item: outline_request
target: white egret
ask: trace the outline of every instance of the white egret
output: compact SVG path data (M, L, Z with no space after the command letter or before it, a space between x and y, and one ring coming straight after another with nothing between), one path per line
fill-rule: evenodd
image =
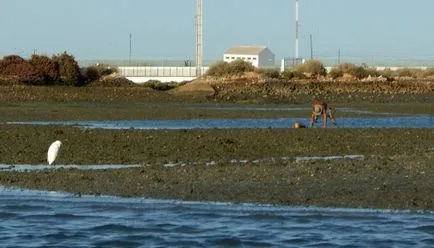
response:
M47 156L47 160L49 164L50 165L54 164L55 160L57 156L61 145L62 145L61 141L57 140L51 144L48 150Z

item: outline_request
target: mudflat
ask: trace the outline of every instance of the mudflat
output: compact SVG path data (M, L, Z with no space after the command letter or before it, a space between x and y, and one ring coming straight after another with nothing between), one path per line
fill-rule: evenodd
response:
M260 118L297 117L306 122L310 114L309 107L313 99L322 95L309 92L303 92L280 99L276 90L270 90L267 96L246 93L243 99L239 99L239 86L224 85L221 92L215 85L213 93L156 91L145 87L52 87L0 86L0 135L0 164L46 164L46 151L53 140L63 140L56 166L71 164L140 164L140 168L93 170L63 169L21 172L0 171L0 185L71 192L79 194L134 196L171 199L244 202L341 207L355 207L434 210L434 130L430 128L335 128L292 129L289 122L287 128L241 129L145 130L109 130L62 126L11 125L7 121L112 120L226 118ZM386 92L366 93L330 92L326 97L336 105L338 122L340 116L371 116L387 114L412 115L434 115L434 94L430 86L419 92ZM353 112L339 112L339 108L349 107L367 111ZM252 106L247 112L244 106Z

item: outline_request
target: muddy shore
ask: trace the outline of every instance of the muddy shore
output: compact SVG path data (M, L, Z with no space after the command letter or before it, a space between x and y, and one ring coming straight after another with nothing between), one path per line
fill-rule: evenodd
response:
M174 94L170 92L156 92L143 87L98 87L76 88L15 86L11 87L0 87L0 131L1 135L0 154L0 164L46 164L46 149L52 141L59 139L63 141L57 164L142 164L141 168L93 171L71 169L47 170L36 172L0 172L0 185L72 192L78 194L102 194L173 199L268 203L341 207L360 207L434 210L434 165L434 129L221 129L199 130L93 130L64 126L21 126L4 124L8 121L43 120L84 120L167 119L268 117L294 117L307 118L309 105L313 97L306 93L298 103L269 101L259 98L234 100L223 97L232 90L226 89L224 94ZM366 101L360 96L369 94L337 94L331 96L337 106L356 107L372 111L369 116L384 112L434 115L434 96L429 87L421 92L371 94L372 100L383 96L391 101ZM214 110L208 106L233 106L233 104L255 104L264 108L280 106L302 106L301 110L288 112L277 108L271 111ZM363 155L356 158L302 161L295 158L306 156L332 156L337 155ZM351 113L342 113L341 117L355 115ZM173 167L162 166L169 163L176 163Z

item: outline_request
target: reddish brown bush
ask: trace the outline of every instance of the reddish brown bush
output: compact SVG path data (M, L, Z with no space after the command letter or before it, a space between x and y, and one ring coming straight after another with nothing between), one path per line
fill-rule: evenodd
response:
M6 56L1 60L0 61L0 74L3 75L10 74L5 72L5 71L9 69L6 68L11 64L16 63L20 63L25 62L25 60L19 56L15 55L9 55L11 56Z
M44 77L42 73L30 63L18 56L13 55L11 56L7 56L0 60L0 76L10 80L23 82L31 84L44 84Z
M59 67L59 73L62 84L74 86L79 86L83 85L83 81L81 77L80 70L78 64L73 56L68 54L65 52L61 53L63 54L53 56L53 60L58 63Z
M60 79L59 70L59 66L57 62L46 56L40 55L32 55L31 60L30 58L30 63L36 68L44 75L46 84L54 84L54 83L59 81Z
M16 63L23 62L26 60L17 55L10 55L8 56L4 56L2 60L3 62L12 63Z

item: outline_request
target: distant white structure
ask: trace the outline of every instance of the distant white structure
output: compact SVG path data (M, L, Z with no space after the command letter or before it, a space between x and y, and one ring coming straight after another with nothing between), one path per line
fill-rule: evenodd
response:
M224 54L223 60L226 62L231 62L240 59L249 62L254 66L258 68L272 68L276 67L275 60L275 55L265 46L234 46L227 50Z
M182 82L194 80L197 76L198 71L196 67L164 66L118 66L119 75L126 78L135 83L140 84L150 81L170 82ZM209 67L202 66L199 73L201 75L205 74Z

